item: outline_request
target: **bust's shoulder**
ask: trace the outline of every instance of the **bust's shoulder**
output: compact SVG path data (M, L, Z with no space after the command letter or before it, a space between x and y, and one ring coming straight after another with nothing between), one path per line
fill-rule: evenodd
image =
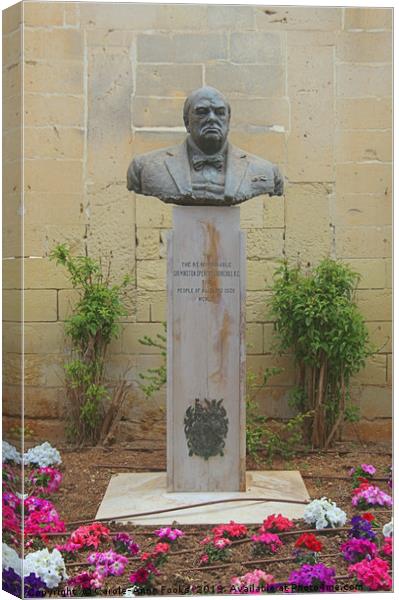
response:
M245 150L233 145L230 145L230 150L232 153L235 160L245 159L249 164L250 168L255 172L266 172L273 171L273 163L256 155L254 155Z
M164 160L181 152L184 144L180 144L155 150L142 154L135 156L132 162L138 166L143 167L151 165L156 165L164 162Z

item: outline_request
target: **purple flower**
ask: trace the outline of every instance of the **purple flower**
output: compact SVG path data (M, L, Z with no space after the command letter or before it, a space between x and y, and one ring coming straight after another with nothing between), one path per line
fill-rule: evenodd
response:
M139 547L137 543L135 543L133 538L127 533L120 532L114 535L113 538L116 550L120 553L126 553L133 556L139 553Z
M183 536L184 535L183 531L182 531L178 529L173 529L169 527L164 527L155 531L154 534L158 536L160 538L165 540L174 541L178 538Z
M362 465L361 463L361 467L364 473L371 475L371 476L375 474L376 472L376 468L372 465L363 463Z
M289 577L289 583L295 586L311 586L321 592L329 591L330 586L335 586L335 569L326 567L322 562L315 565L307 565L309 564L302 565L300 569L292 571ZM292 591L294 592L295 588L293 587Z
M355 563L360 561L366 558L369 560L377 556L378 549L376 544L367 539L357 538L351 538L340 546L340 550L343 554L343 558L347 561L351 563Z
M351 523L352 527L349 533L349 538L357 538L373 540L376 536L376 534L373 530L372 525L368 520L364 519L360 516L356 515L351 519Z

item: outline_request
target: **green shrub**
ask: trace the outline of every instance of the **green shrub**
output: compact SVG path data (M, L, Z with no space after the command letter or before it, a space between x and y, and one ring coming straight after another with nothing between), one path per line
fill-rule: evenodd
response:
M301 411L314 410L309 436L314 447L327 447L334 438L344 420L356 419L356 407L350 403L350 378L365 366L365 361L372 351L364 320L355 303L354 296L359 277L349 266L327 258L315 268L304 273L299 266L290 267L286 261L276 271L272 297L270 303L271 315L275 320L275 329L278 340L279 353L293 353L298 370L298 384L292 392L291 403Z
M67 269L73 288L79 292L79 298L72 315L66 321L66 333L72 344L72 360L64 365L68 400L70 405L68 433L70 438L79 443L98 441L101 429L101 424L104 414L104 404L110 397L105 385L104 370L107 349L112 339L120 333L119 319L127 314L124 305L124 298L130 277L126 275L120 285L110 285L110 262L108 263L105 276L100 263L87 256L72 256L68 247L61 243L52 251L50 258Z

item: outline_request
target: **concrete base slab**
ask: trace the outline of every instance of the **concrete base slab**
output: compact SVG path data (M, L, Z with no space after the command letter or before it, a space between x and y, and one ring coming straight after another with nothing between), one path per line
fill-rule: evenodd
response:
M95 518L111 518L140 525L168 525L175 521L181 524L212 524L225 523L231 520L248 524L261 523L268 515L280 513L289 518L302 518L306 506L302 504L293 504L281 502L269 502L267 498L280 498L285 500L304 501L311 500L299 471L250 471L246 473L247 492L187 492L171 493L166 491L166 473L129 473L119 474L112 477ZM232 499L243 499L242 501L211 505L144 516L132 517L126 515L179 507L215 500ZM265 498L265 501L251 501L250 498Z

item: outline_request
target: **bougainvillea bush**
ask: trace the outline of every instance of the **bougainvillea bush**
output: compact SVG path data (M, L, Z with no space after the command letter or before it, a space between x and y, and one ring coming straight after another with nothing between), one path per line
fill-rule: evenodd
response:
M174 524L148 532L144 541L138 544L132 532L113 530L114 523L91 522L67 527L57 506L57 493L62 484L61 457L56 449L46 443L30 450L23 456L9 444L3 445L3 589L17 596L34 597L46 595L61 595L67 587L76 596L102 596L114 581L124 582L124 596L153 595L153 590L165 580L165 570L176 562L175 555L190 554L194 571L207 573L234 566L236 573L230 579L230 587L214 586L213 593L258 594L280 591L294 592L331 591L340 580L348 581L366 591L391 590L393 525L382 506L390 506L389 502L372 504L373 512L359 512L358 506L353 504L351 518L332 500L325 497L311 501L305 509L303 519L294 521L281 514L268 515L260 524L250 526L232 521L214 526L206 536L199 539L192 533L187 533ZM328 563L332 539L341 539L334 550L343 573ZM357 487L352 490L354 498L362 490L377 487L369 483L357 481ZM200 593L188 576L184 594L193 595ZM283 562L290 567L283 582L277 571ZM370 492L379 498L390 495L379 488ZM368 465L363 464L353 473L367 473ZM245 559L237 562L236 548L240 548ZM25 494L19 492L23 480ZM24 560L20 559L22 545L24 549ZM22 465L25 473L19 473ZM24 525L24 536L20 533Z

